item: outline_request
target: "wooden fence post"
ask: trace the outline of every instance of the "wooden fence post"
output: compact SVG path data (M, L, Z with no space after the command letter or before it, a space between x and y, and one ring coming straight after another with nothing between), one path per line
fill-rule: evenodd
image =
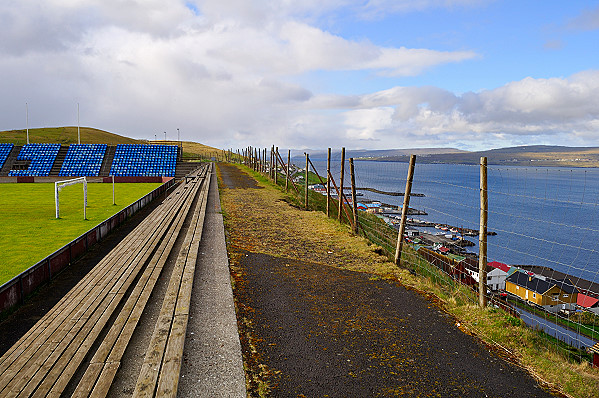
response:
M275 177L274 172L274 166L275 160L274 162L275 157L274 144L271 148L271 155L270 172L270 176L273 181Z
M354 165L353 158L349 158L350 169L351 181L352 199L353 221L353 231L356 235L358 232L358 219L357 208L356 193L355 180Z
M487 230L488 208L487 174L487 157L481 157L480 162L480 209L479 242L479 306L484 309L487 305L487 286L486 282L487 276Z
M343 197L343 189L344 171L345 153L345 149L346 148L342 147L341 156L341 170L340 172L339 191L338 216L338 220L340 223L342 219Z
M309 157L308 153L305 153L306 162L305 163L306 168L305 171L305 210L308 210L308 187L309 167Z
M406 219L409 206L411 190L413 179L414 168L416 157L415 155L410 155L410 160L404 195L404 199L402 208L402 212L396 247L394 261L396 265L400 265L401 260L401 256L403 245L403 237L405 230Z
M278 147L276 147L275 151L274 172L274 182L276 186L278 183L278 178L277 174L278 168L278 164L277 157L279 156Z
M327 194L326 213L327 217L330 217L330 211L331 197L330 193L331 185L330 171L331 163L331 149L329 146L328 150L327 161L327 182L326 184Z
M286 171L286 178L285 189L287 193L288 189L288 188L290 176L290 150L288 150L288 155Z

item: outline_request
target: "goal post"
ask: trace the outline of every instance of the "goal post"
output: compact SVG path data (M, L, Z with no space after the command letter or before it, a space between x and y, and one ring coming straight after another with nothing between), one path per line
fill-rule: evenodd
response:
M84 184L83 185L83 191L84 197L83 210L84 220L86 220L87 194L87 182L86 177L81 177L73 179L58 181L55 182L55 201L56 215L56 219L60 219L59 193L64 187L80 183Z

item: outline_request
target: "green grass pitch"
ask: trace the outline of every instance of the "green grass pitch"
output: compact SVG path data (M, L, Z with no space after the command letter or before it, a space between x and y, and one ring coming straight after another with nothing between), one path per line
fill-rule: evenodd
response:
M83 184L76 184L63 188L60 192L60 219L55 219L54 183L19 183L17 184L0 184L0 285L4 283L79 236L159 186L159 183L126 183L115 184L115 206L112 200L112 183L88 183L88 206L86 210L87 221L83 219Z

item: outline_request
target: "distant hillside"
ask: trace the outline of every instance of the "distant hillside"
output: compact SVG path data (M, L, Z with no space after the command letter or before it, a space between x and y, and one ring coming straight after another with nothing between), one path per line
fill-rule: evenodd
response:
M42 128L29 129L29 143L49 143L74 144L78 142L77 126ZM81 143L96 144L100 143L112 145L123 144L142 143L143 141L130 138L93 128L85 127L80 127ZM12 130L0 132L0 142L5 143L12 143L16 145L23 145L27 143L26 130Z
M468 152L453 148L419 148L415 149L398 149L376 150L346 150L346 158L365 159L371 159L376 160L384 158L407 156L411 154L422 155L445 154L453 154L466 153ZM291 150L292 156L294 158L300 158L304 156L304 152L309 153L311 159L316 160L327 160L327 151L319 150L307 150ZM336 149L331 155L335 158L340 158L340 150ZM280 152L285 154L287 150Z
M76 144L78 140L77 126L39 128L29 129L29 143L47 143ZM148 140L141 140L130 138L98 129L86 127L80 127L80 131L81 143L94 144L106 144L110 145L144 143L148 143ZM212 157L219 150L199 143L185 141L182 142L184 155ZM25 145L27 141L26 134L26 130L12 130L0 132L0 143L12 143L16 145ZM158 141L158 143L173 143L169 141Z
M486 151L472 152L425 154L418 155L417 163L468 164L479 164L481 157L487 157L489 164L500 165L569 167L599 167L599 147L573 147L536 145L538 146L525 146L496 149ZM394 161L406 162L410 159L408 154L396 156L386 156L364 159L365 160Z

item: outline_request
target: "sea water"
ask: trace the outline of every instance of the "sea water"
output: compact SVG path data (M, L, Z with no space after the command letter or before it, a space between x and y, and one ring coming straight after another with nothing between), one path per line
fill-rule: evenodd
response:
M487 170L488 190L488 230L498 234L488 237L488 261L498 261L512 265L537 265L549 267L573 276L599 282L599 169L590 168L520 167L490 165ZM412 193L421 193L423 197L411 196L410 207L425 211L426 215L412 217L431 222L478 230L480 217L480 167L475 165L423 164L415 165ZM408 163L368 161L355 161L356 183L357 187L369 187L391 192L404 192ZM363 190L364 197L393 205L402 206L403 197L382 195ZM326 175L326 161L313 161L320 175ZM331 173L338 181L340 165L333 162ZM468 250L478 252L478 237L467 238L476 244ZM349 185L349 168L346 163L345 187Z

